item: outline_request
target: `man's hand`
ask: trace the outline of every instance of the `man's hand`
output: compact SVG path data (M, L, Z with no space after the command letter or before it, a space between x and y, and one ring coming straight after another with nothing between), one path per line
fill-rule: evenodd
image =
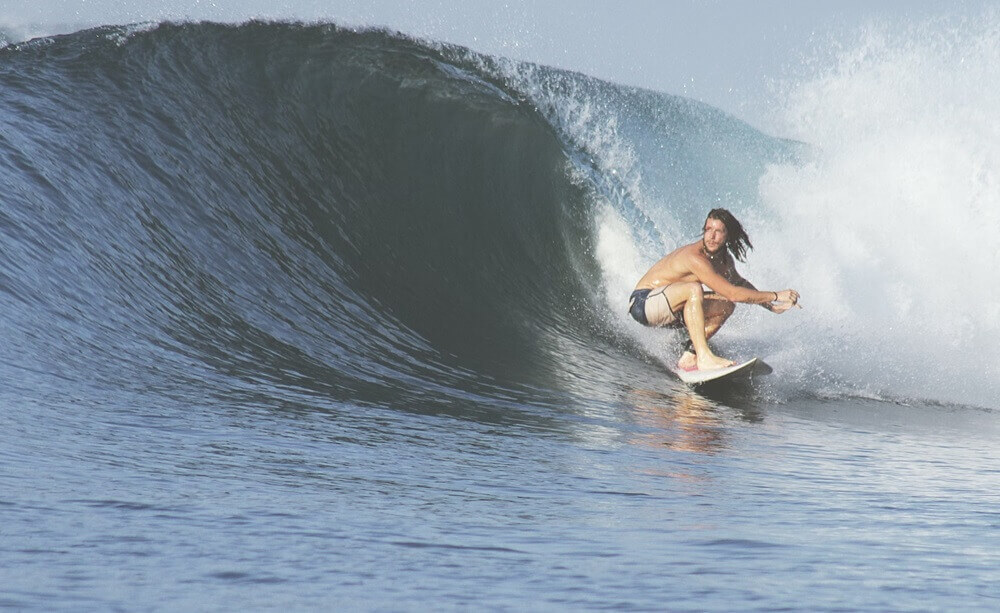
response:
M787 289L776 293L777 297L776 301L771 303L771 311L777 314L783 313L794 306L798 306L801 308L797 303L800 295L795 290Z
M799 306L791 302L774 302L770 304L770 311L776 314L780 314L788 310L794 306Z

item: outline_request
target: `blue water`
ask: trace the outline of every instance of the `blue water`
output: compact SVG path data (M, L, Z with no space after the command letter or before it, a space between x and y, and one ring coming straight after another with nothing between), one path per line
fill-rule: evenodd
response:
M678 347L671 333L631 328L622 303L606 300L617 269L605 250L609 213L626 228L624 244L652 250L688 238L673 226L697 224L704 205L726 194L746 220L764 217L756 182L771 163L795 164L802 145L768 137L713 109L677 98L373 32L349 32L333 27L254 23L236 26L166 24L138 30L99 29L0 50L0 335L0 607L16 610L758 610L857 611L995 610L1000 602L999 408L988 403L934 400L878 376L856 379L841 369L837 336L823 340L831 359L797 364L776 339L754 336L754 316L741 312L717 340L722 351L762 354L776 371L749 384L699 392L681 385L663 365ZM803 326L792 312L771 327L800 342ZM581 110L617 114L611 140Z
M218 402L191 404L183 412L136 406L91 407L85 418L80 407L5 403L3 538L4 606L32 609L317 609L332 606L370 610L477 608L691 610L988 610L994 608L998 575L997 421L992 412L860 402L726 403L655 383L650 390L619 389L620 401L588 416L566 407L512 417L505 423L300 400L271 405Z

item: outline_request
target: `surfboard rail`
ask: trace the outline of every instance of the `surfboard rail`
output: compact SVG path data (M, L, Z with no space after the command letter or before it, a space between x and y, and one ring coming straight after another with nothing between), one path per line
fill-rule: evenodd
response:
M755 357L741 363L726 368L699 370L685 370L677 367L672 371L685 383L692 385L697 385L724 380L748 378L758 370L762 370L764 375L772 369Z

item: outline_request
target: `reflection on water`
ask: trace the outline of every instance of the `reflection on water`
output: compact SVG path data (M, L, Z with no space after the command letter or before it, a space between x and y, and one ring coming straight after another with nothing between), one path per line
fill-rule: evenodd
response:
M763 420L763 416L744 395L726 398L733 404L725 404L690 390L681 391L670 394L648 389L631 389L626 397L637 424L645 427L643 431L634 433L631 442L635 444L656 447L666 447L672 450L711 454L723 451L727 446L728 431L734 418L747 422L759 422Z

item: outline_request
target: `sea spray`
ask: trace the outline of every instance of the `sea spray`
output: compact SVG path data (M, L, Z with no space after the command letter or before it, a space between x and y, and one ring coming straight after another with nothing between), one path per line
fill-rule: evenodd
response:
M931 398L950 403L986 404L1000 392L1000 289L996 284L1000 260L1000 126L996 113L1000 103L1000 20L994 12L979 24L928 23L896 35L875 27L854 46L840 53L833 66L788 87L778 130L814 145L814 157L804 165L774 164L760 181L763 224L756 235L766 279L786 278L802 292L806 310L799 314L792 351L783 367L804 374L822 369L829 378L850 381L858 390L898 398ZM785 321L768 322L762 333L779 335Z

